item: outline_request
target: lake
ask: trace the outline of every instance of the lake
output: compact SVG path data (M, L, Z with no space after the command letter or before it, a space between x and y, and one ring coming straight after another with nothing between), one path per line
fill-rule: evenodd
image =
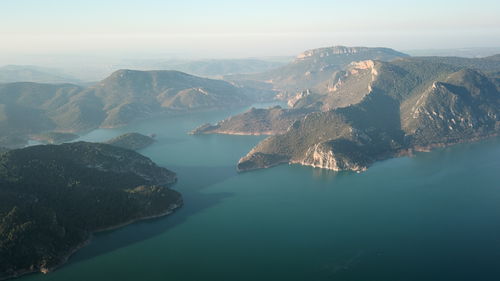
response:
M154 160L158 164L177 172L180 181L173 187L184 195L185 206L169 217L140 222L117 230L97 234L90 245L76 253L65 266L48 275L36 274L23 277L19 280L83 281L98 280L170 280L175 281L220 280L398 280L500 280L500 139L491 139L472 144L463 144L426 153L418 153L413 157L397 158L379 162L363 173L337 172L294 165L283 165L269 169L237 174L236 162L264 137L259 136L189 135L185 133L204 123L220 120L237 111L219 111L172 117L160 117L116 129L98 129L81 138L90 141L103 141L126 132L156 133L157 143L139 152Z

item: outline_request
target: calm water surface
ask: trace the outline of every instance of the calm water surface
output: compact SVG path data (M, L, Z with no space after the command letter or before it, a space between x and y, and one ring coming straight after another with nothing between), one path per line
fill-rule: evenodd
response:
M366 172L360 174L343 172L339 173L306 167L284 165L269 169L239 174L235 170L236 161L264 137L252 136L190 136L185 133L203 123L217 121L235 112L212 112L180 117L165 117L137 123L124 128L109 130L96 130L81 139L92 141L102 141L126 132L156 133L158 142L141 152L159 164L177 172L180 180L174 187L184 195L185 206L173 215L163 218L139 223L117 230L98 234L90 245L74 255L64 267L48 275L35 274L19 279L23 281L156 280L188 281L207 280L395 280L500 280L500 139L495 139L417 154L411 158L398 158L377 163Z

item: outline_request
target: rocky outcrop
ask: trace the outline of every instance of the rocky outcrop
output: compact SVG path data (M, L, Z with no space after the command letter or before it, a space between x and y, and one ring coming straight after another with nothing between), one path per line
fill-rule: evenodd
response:
M352 158L342 156L334 152L332 146L327 143L318 143L308 149L303 159L299 161L292 161L292 163L297 163L303 165L332 170L336 171L347 170L359 172L366 170L368 168L359 163L355 163Z
M208 124L203 125L190 132L190 134L219 134L242 135L275 135L284 133L293 122L304 117L308 113L312 111L311 109L304 109L294 110L281 108L280 106L264 109L253 108L241 114L236 115L221 121L214 125Z

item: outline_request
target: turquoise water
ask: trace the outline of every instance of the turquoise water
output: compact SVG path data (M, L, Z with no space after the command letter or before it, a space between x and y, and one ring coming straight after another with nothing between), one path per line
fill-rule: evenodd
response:
M334 172L306 167L284 165L266 170L237 174L235 168L236 161L264 137L252 136L191 136L184 133L203 123L217 121L227 116L230 112L213 112L180 117L159 118L112 130L97 130L82 138L86 140L102 141L125 132L135 131L147 134L157 133L157 143L141 152L159 164L178 172L179 181L174 188L183 193L186 205L172 216L134 224L118 230L98 234L90 245L76 253L65 266L48 275L34 274L20 280L82 281L95 280L169 280L177 281L216 280L455 280L500 280L500 139L493 139L473 144L466 144L419 154L414 157L392 159L377 163L364 173Z

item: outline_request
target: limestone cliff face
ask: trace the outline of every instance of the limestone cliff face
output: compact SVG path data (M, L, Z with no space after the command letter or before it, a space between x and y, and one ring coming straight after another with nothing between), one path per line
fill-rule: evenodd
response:
M310 57L315 56L323 57L327 57L331 55L353 54L360 52L360 48L355 47L335 46L334 47L326 48L322 48L310 50L308 50L298 55L296 59L299 60Z
M290 108L292 108L296 105L298 101L304 98L305 98L310 95L310 90L304 90L306 91L299 92L294 95L290 98L288 99L287 104Z
M337 171L345 170L349 170L359 172L363 171L367 169L367 167L359 164L347 157L341 155L337 155L333 150L331 146L324 142L323 143L319 143L309 148L305 154L304 158L299 161L292 161L292 163L298 163L302 165L309 166L326 169Z

